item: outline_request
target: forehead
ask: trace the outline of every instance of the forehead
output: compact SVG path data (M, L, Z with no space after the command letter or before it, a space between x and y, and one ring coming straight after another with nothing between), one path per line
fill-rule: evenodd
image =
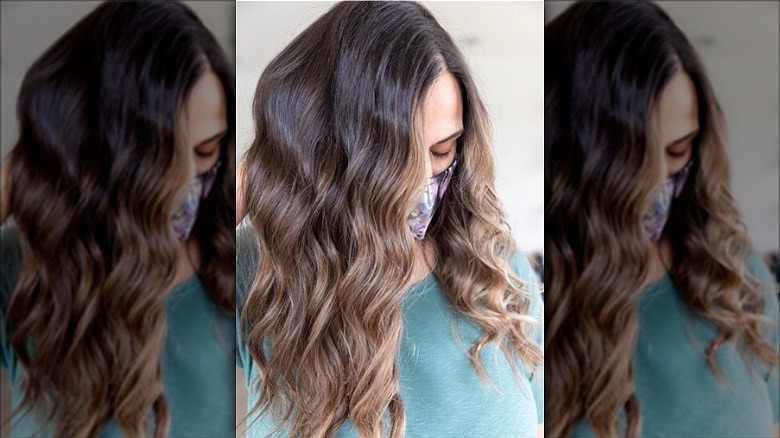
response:
M226 114L226 100L222 84L218 76L209 69L196 82L187 99L186 106L188 137L190 144L194 146L226 129L227 125Z
M443 72L435 80L427 92L422 103L423 127L426 145L429 146L447 137L463 128L463 103L459 84L456 78L449 72Z
M678 70L661 91L656 115L658 119L660 140L662 147L668 145L676 140L681 138L699 128L698 117L698 101L695 87L689 75L682 70Z

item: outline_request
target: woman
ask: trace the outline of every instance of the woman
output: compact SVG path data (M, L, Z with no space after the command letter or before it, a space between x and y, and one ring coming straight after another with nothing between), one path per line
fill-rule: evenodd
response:
M239 329L239 364L246 370L250 412L247 435L321 436L535 436L541 416L542 355L540 326L541 298L528 262L516 253L494 186L488 119L464 60L453 42L426 9L414 3L378 2L343 2L331 9L305 30L270 63L259 80L254 102L255 138L247 154L243 197L250 227L238 229L237 290L241 314Z
M11 153L7 177L9 223L2 228L2 317L0 321L0 359L11 375L14 412L10 427L13 436L227 436L234 433L234 267L231 260L235 250L233 224L235 220L234 149L234 101L232 71L216 41L191 10L178 3L104 3L75 25L38 59L25 76L18 99L20 137Z
M546 435L551 436L771 436L777 417L777 300L772 279L762 261L753 253L730 189L723 116L700 60L683 34L657 5L642 3L577 3L547 25L545 33L545 90L546 310Z

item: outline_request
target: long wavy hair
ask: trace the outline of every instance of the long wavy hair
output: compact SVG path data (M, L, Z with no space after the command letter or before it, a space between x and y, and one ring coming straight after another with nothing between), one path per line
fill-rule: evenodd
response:
M426 179L420 104L436 77L448 71L459 81L464 105L464 132L460 146L460 161L441 206L425 238L437 252L436 278L456 309L472 319L484 331L468 351L475 370L485 377L478 355L486 344L496 342L513 364L541 364L541 350L529 340L525 327L530 296L509 266L514 246L505 216L493 186L494 170L488 117L463 58L450 37L422 5L403 2L345 2L336 5L304 31L273 60L259 79L254 102L255 138L246 156L247 170L244 183L248 217L255 231L259 259L241 315L247 344L260 376L252 385L259 398L252 411L288 425L290 436L331 437L348 418L362 437L402 436L406 424L395 361L403 330L401 301L411 284L416 244L405 219Z
M211 194L202 202L193 233L202 253L202 264L197 273L217 306L227 314L235 315L235 251L234 90L232 71L216 41L191 10L178 3L104 3L75 25L36 61L23 79L17 107L21 135L11 154L11 178L10 209L21 233L22 259L18 280L7 308L7 323L13 349L23 369L23 400L15 413L35 411L46 419L41 426L54 422L56 436L95 436L113 419L126 436L166 435L170 417L163 390L160 356L166 337L166 297L172 288L177 266L177 240L171 225L171 215L194 172L190 165L192 152L186 141L184 104L195 83L209 68L219 76L226 96L230 131L221 145L223 163Z
M630 361L638 336L637 302L647 271L650 244L643 227L642 215L663 178L655 110L661 91L675 73L682 70L694 81L698 101L700 132L694 143L692 168L683 191L674 204L665 232L673 246L674 263L669 274L687 304L717 327L718 333L706 349L706 359L714 375L720 375L714 352L726 342L734 342L743 354L753 353L763 364L777 363L777 351L761 336L763 293L744 265L751 247L729 184L729 168L723 115L701 63L689 42L664 11L652 3L582 3L576 3L545 27L545 190L546 270L545 351L551 365L546 367L545 426L548 436L568 436L580 421L586 420L600 436L638 436L641 420ZM624 430L618 424L622 412L625 416Z

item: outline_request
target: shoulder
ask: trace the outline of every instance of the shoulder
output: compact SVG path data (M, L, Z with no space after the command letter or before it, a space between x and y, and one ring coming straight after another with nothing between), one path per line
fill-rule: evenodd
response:
M513 253L510 259L511 266L516 275L517 275L524 281L528 282L539 283L539 277L531 260L527 256L520 252L517 251Z
M534 342L541 346L544 338L544 315L543 286L535 270L531 260L526 256L519 252L515 252L511 259L512 269L522 282L522 289L528 296L529 303L528 310L528 315L535 321L528 328L530 336Z
M531 260L526 256L519 252L515 252L510 259L513 272L517 275L522 282L522 288L529 295L530 303L529 314L540 320L543 309L543 286Z
M512 266L515 273L523 282L522 288L529 296L528 316L534 321L526 325L527 332L529 339L539 347L543 349L544 339L544 317L543 286L531 260L521 253L517 252L512 256ZM544 376L543 365L539 365L538 368L526 373L528 377L535 404L537 415L537 422L541 424L544 420ZM522 368L527 369L524 363Z
M777 343L778 339L777 326L777 321L780 320L780 304L778 301L778 285L777 281L770 271L766 263L755 251L751 251L746 261L746 265L749 273L757 280L761 289L764 293L764 313L772 322L770 337Z
M758 285L764 293L764 297L766 304L764 312L771 316L773 321L778 320L778 284L776 278L773 276L765 262L756 252L752 251L749 255L746 261L746 265L749 273L758 281Z
M751 251L746 261L747 268L750 274L758 280L761 288L768 293L772 295L777 295L777 282L762 257L758 255L755 251Z

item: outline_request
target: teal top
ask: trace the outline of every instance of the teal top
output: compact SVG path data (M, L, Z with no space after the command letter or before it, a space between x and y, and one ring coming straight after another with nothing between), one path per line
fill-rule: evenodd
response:
M235 435L235 332L234 317L217 308L197 276L193 275L187 280L175 286L166 303L167 317L167 338L161 358L164 392L171 414L170 437L227 437ZM5 325L5 312L18 275L21 259L20 236L17 228L9 224L0 229L0 303L2 307L0 314L0 364L10 372L13 411L22 399L20 379L24 372L15 357ZM28 437L42 424L31 412L16 422L17 418L12 419L11 437ZM106 437L122 437L121 431L112 420L99 435ZM39 435L52 437L54 428L50 423Z
M703 352L717 332L714 326L703 317L693 312L680 296L671 278L667 274L646 288L638 303L639 321L638 343L632 360L635 376L635 385L642 415L641 437L772 437L779 416L778 399L778 367L768 370L752 358L753 373L732 342L722 345L716 352L717 361L728 383L718 380L709 369ZM747 262L750 272L761 281L766 300L765 311L773 326L766 325L766 337L777 346L778 342L778 300L775 283L765 264L757 255L752 254ZM588 424L583 421L575 429L573 436L590 437L594 435Z
M536 437L538 426L543 420L543 369L531 370L521 364L521 377L515 377L503 352L494 345L486 346L481 355L481 360L494 383L494 387L479 379L469 359L467 349L481 333L479 328L456 310L442 291L432 273L408 290L402 302L404 325L401 346L396 360L399 372L400 393L403 401L407 420L405 437ZM257 264L257 254L253 241L253 232L240 228L237 234L237 302L242 302L250 286ZM255 405L257 398L250 385L259 373L238 330L238 365L246 371L246 385L249 390L248 410ZM530 313L540 321L533 331L533 340L540 345L543 338L543 306L540 290L534 288ZM277 426L270 418L251 418L247 421L249 438L265 436ZM534 284L538 283L529 263L520 257L516 257L515 269L521 278ZM350 422L345 422L337 432L336 437L358 437L356 431ZM452 334L452 320L456 321L462 344L457 343Z

